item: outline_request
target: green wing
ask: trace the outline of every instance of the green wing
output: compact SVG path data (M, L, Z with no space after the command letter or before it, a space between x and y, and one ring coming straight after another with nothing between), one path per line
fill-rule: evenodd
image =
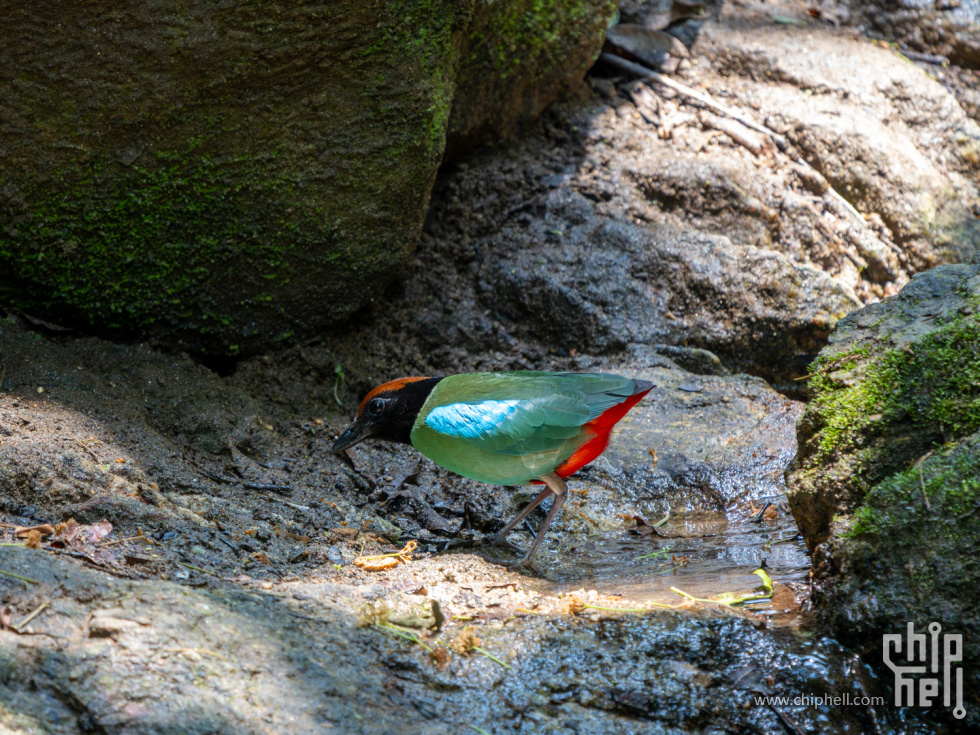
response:
M522 371L507 373L475 373L452 376L441 380L418 415L412 433L412 444L436 462L462 475L489 482L518 484L555 469L591 436L581 427L632 394L635 390L632 380L607 374L549 373Z

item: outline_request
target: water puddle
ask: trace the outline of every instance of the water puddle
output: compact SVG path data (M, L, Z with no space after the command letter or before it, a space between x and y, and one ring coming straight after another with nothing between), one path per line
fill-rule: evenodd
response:
M672 520L657 529L661 536L631 532L625 529L594 536L563 550L550 560L542 553L538 565L547 578L527 584L541 593L552 595L572 593L583 588L605 596L620 596L631 601L676 604L684 599L670 588L675 587L695 597L708 597L726 592L749 593L760 585L760 579L752 573L763 565L775 583L805 582L810 568L810 558L804 543L791 519L772 521L732 520L720 513ZM754 611L764 611L773 606L769 603L756 603L751 606Z

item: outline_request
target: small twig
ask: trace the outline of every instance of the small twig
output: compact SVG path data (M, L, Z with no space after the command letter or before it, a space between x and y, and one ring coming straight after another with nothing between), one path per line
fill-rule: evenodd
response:
M137 540L144 541L148 543L152 543L152 540L140 533L138 535L106 542L103 546L110 546L130 541Z
M905 49L895 52L907 60L936 65L944 67L949 65L950 62L948 57L944 56L917 52Z
M95 461L99 463L100 459L89 446L73 435L70 435L71 438L90 454Z
M176 561L177 564L198 572L203 573L220 579L220 575L202 568L193 565L178 561Z
M18 624L11 626L20 631L33 620L42 612L50 606L50 602L44 602L32 612L22 621Z
M769 707L778 717L785 728L794 735L804 735L803 732L789 716L779 709L774 705L770 704Z
M927 510L931 512L931 505L928 498L926 493L926 489L924 483L922 466L920 461L918 466L920 485L923 500Z
M744 125L739 121L731 121L707 115L702 117L702 126L725 134L733 141L757 156L763 152L765 143L756 136L744 129Z
M240 484L242 481L233 477L224 476L199 468L202 475L217 482L228 484Z
M507 669L513 668L508 664L480 647L474 645L473 649L479 653L496 662L503 666Z
M608 53L601 53L600 60L636 75L643 79L650 79L701 103L710 109L736 120L752 130L767 135L780 150L786 152L791 148L785 137L731 108L720 104L698 91L646 67ZM826 192L844 207L846 211L865 227L867 223L863 216L831 186ZM797 157L795 163L812 168L804 159Z
M761 522L766 511L773 503L766 501L762 509L750 520L753 522Z
M188 648L181 648L165 649L165 653L192 653L208 655L226 662L230 663L227 658L215 652L209 650L207 649L186 647Z
M284 493L289 493L292 491L292 487L288 485L267 484L261 483L243 483L243 487L247 489L262 491L270 491Z
M333 622L319 618L318 618L297 613L290 611L286 611L286 614L298 618L314 622L325 624L330 624Z
M833 198L852 216L863 226L867 227L867 222L861 213L831 186L827 189L826 194ZM795 162L801 165L810 166L801 158L797 158Z
M649 609L645 608L625 609L598 606L587 604L583 604L583 608L615 612L649 612ZM650 602L649 604L657 607L672 608L673 606L665 604Z
M36 580L32 579L10 572L4 570L0 570L0 574L14 578L22 581L27 588L28 583L33 584L40 584L40 582Z
M419 645L431 653L433 649L421 641L418 637L413 634L408 633L390 623L379 624L375 623L374 625L380 629L389 631L403 638Z
M927 510L931 512L931 505L927 496L923 475L922 464L935 452L935 448L921 457L916 463L919 472L920 486L923 500Z

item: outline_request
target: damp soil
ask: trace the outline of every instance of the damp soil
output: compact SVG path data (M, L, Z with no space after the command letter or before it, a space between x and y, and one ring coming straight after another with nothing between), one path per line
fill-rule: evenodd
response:
M896 291L916 268L944 258L913 225L915 198L898 182L869 173L883 200L904 202L892 223L869 217L863 230L794 162L772 149L760 158L701 124L702 110L666 93L656 102L628 79L597 68L582 96L550 110L527 137L443 167L420 245L400 278L343 328L274 353L209 366L150 344L116 344L10 312L0 324L0 729L21 733L315 733L934 732L928 721L903 720L887 705L832 706L816 696L889 696L859 655L807 631L809 558L785 503L783 472L795 453L801 377L839 314ZM486 542L535 493L529 488L490 487L445 472L403 445L359 445L340 458L329 450L369 388L392 377L492 369L608 370L652 380L655 389L623 422L606 454L570 481L571 496L531 570L510 570L514 554ZM825 59L856 40L834 28L764 27L724 14L702 42L702 68L687 65L687 82L738 100L766 87L760 104L778 109L780 90L794 99L810 81L759 74L768 59L748 49L759 32ZM730 607L706 600L718 594L751 595L762 567L774 581L771 599ZM368 571L353 560L394 554L417 541L389 570ZM958 192L968 192L977 175L968 162L954 164ZM858 156L840 130L827 144L842 160ZM15 529L50 524L29 550ZM911 148L933 120L895 133ZM947 220L962 215L957 191L944 191ZM900 91L908 96L921 81L899 66ZM861 98L860 107L891 105L887 91ZM764 694L790 697L782 704L756 703ZM820 93L855 102L830 84ZM528 528L512 538L528 544Z

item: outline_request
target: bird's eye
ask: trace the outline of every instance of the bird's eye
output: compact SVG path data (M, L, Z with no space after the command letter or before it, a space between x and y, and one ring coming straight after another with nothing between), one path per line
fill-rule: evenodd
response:
M380 398L373 398L368 405L368 412L373 416L379 416L382 412L385 406L385 400Z

